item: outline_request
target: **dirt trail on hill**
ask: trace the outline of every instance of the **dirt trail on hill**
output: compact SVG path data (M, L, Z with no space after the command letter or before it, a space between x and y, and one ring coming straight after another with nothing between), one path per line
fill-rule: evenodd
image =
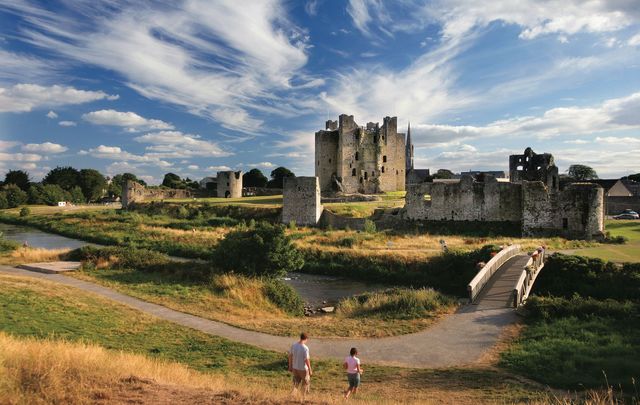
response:
M379 339L321 338L310 337L309 344L312 358L320 358L343 359L351 347L358 347L361 356L367 362L413 368L432 368L470 365L476 362L499 341L504 328L516 322L517 318L514 310L504 305L506 301L501 300L463 306L459 311L444 318L426 330L416 333ZM45 274L32 272L7 266L0 266L0 273L18 276L24 276L47 280L84 290L136 309L148 314L206 333L266 349L282 352L287 351L296 338L277 336L246 330L181 312L134 298L97 284L57 274ZM487 291L487 295L495 298L494 291ZM299 331L292 331L293 336Z

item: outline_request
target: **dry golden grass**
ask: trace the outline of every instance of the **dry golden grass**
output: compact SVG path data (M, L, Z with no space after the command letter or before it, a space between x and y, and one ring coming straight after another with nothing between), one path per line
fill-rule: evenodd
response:
M7 254L0 255L0 264L13 265L26 263L49 262L62 260L65 254L69 253L69 249L57 249L27 248L23 248L21 247Z

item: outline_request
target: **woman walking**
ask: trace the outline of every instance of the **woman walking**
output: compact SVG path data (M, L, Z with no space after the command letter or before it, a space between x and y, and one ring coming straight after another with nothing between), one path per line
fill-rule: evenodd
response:
M360 360L357 356L358 352L356 348L351 348L349 356L345 358L343 365L347 372L348 381L349 385L348 389L344 392L344 398L348 399L350 395L356 393L360 383L360 377L363 372L360 364Z

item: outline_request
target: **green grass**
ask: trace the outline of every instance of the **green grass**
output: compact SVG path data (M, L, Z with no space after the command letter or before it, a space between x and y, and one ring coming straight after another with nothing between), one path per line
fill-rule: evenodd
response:
M274 195L272 196L256 196L237 198L216 198L178 199L169 199L163 200L169 202L189 202L208 203L214 205L257 205L280 206L282 205L282 195Z
M284 354L260 349L202 333L145 315L132 309L75 289L29 278L0 275L0 330L16 336L51 337L93 343L111 349L137 353L164 360L180 362L200 371L234 376L285 390L289 388L289 376L286 370L286 358ZM364 359L367 369L362 381L366 389L361 394L362 400L371 401L393 398L397 395L417 401L423 398L451 398L452 394L487 402L511 403L546 398L546 393L538 386L521 381L500 370L481 368L422 370L370 365ZM313 384L314 390L330 393L338 392L345 384L344 372L337 361L318 361L313 359L314 371ZM309 343L313 349L313 339Z
M605 229L610 232L612 237L619 236L623 236L629 239L627 243L618 245L612 244L604 244L594 247L572 251L576 254L589 257L599 258L606 260L620 262L640 262L640 220L607 220L605 224Z
M501 355L501 365L517 373L552 386L574 389L580 389L586 387L605 387L607 382L613 386L621 385L628 392L633 389L632 378L640 378L640 323L626 319L615 319L599 316L592 316L585 319L570 316L544 320L536 320L529 324L512 347Z

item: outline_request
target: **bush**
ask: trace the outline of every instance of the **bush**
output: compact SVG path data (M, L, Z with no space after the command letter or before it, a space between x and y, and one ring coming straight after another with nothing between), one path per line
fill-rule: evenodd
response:
M25 217L30 215L31 214L31 210L27 207L22 207L19 213L20 218L21 217Z
M363 231L367 233L375 233L376 231L376 227L375 223L371 220L369 219L365 219L363 226Z
M304 302L297 292L292 287L278 279L270 279L264 283L264 292L268 299L277 306L289 314L295 316L300 316L304 315Z
M4 253L9 252L16 250L19 246L19 243L15 241L5 239L2 232L0 232L0 253Z
M376 316L382 316L387 318L402 319L413 319L427 316L431 316L454 304L454 300L430 288L412 289L414 288L393 288L382 291L370 292L344 299L338 304L337 311L342 314L349 317Z
M225 238L219 242L214 253L215 263L226 271L233 271L252 276L280 277L291 271L299 270L305 264L302 255L293 245L290 239L285 233L283 225L273 225L261 222L253 229L242 229L228 233Z
M574 294L603 299L611 298L620 300L631 299L637 299L640 295L640 263L631 263L621 266L612 262L606 262L601 259L559 254L554 254L548 258L544 268L539 275L533 288L533 293L540 295L550 295L571 298Z
M358 241L355 237L351 236L347 236L345 237L344 237L338 241L338 245L342 247L352 248L354 246L358 243Z
M126 269L132 269L150 271L162 269L171 262L168 255L151 250L117 246L105 247L84 246L69 253L69 259L83 262L91 267L104 267Z
M5 209L9 208L9 204L5 192L0 191L0 209Z
M616 236L612 236L610 232L608 231L607 231L603 240L602 241L603 243L612 244L624 244L628 242L628 238L624 236L620 235Z
M617 301L612 299L600 300L589 298L584 298L576 294L569 299L561 297L539 297L533 296L528 299L524 308L528 318L548 320L563 317L568 317L587 318L595 316L602 317L608 317L616 319L633 319L639 315L639 305L629 301Z

